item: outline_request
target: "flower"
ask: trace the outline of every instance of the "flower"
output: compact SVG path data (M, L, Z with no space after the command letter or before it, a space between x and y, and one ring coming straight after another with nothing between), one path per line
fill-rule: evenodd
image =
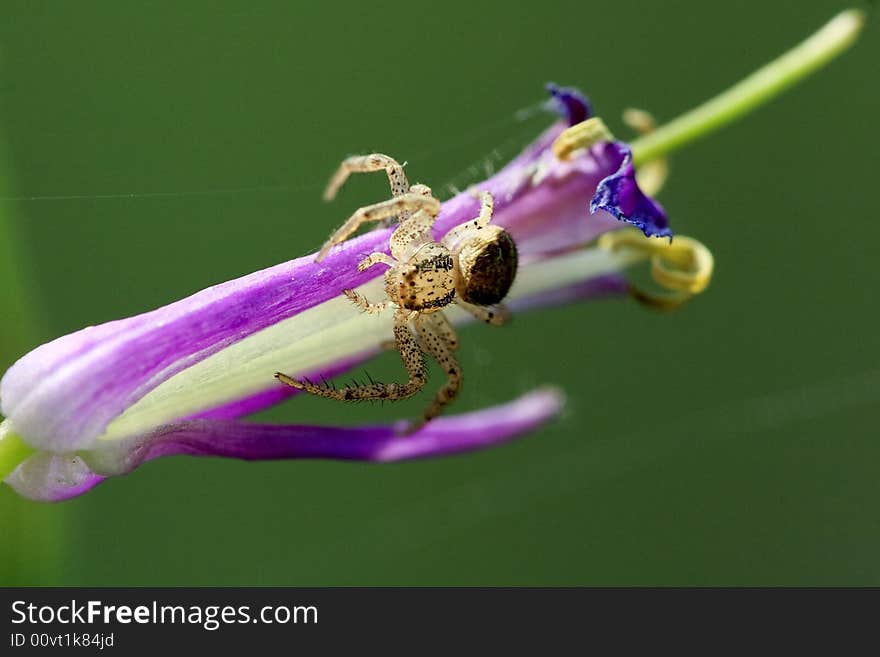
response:
M475 449L502 442L547 422L561 410L562 396L553 389L538 389L508 404L458 416L438 418L409 438L395 437L395 423L363 427L318 427L251 424L238 419L299 393L273 379L275 370L314 377L332 377L376 354L391 334L390 316L359 313L341 294L349 287L375 299L381 296L381 273L375 268L359 273L356 264L366 253L387 251L391 227L372 231L335 248L320 264L309 255L207 289L154 311L78 331L41 346L18 360L0 381L0 456L15 453L4 481L24 496L54 502L81 494L108 477L128 473L146 461L171 454L210 455L245 459L326 458L383 461L434 456ZM573 125L592 120L586 99L574 90L551 86L551 94L566 120L557 122L497 174L473 188L492 192L496 200L494 222L506 228L517 242L521 265L507 303L515 311L599 296L624 296L634 292L626 277L627 268L651 258L657 280L678 294L690 295L708 283L704 246L680 237L672 248L665 240L650 240L621 227L625 221L649 236L671 237L664 209L639 190L629 147L603 133L598 141L582 143L566 161L555 156L552 146ZM435 238L476 215L480 201L466 191L444 202L435 227ZM460 324L468 318L452 309L449 319ZM695 265L705 283L693 285ZM636 298L656 298L641 292Z

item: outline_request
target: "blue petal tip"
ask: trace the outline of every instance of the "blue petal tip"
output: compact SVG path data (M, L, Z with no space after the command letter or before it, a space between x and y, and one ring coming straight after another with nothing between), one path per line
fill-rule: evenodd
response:
M561 87L552 82L548 82L545 89L552 95L549 104L549 108L561 115L570 125L574 125L592 117L592 109L586 96L574 87Z
M660 204L642 192L637 183L630 149L627 145L619 142L608 142L605 147L622 159L617 171L603 179L599 184L591 202L591 212L605 210L620 220L636 226L648 237L668 237L671 241L673 233L668 224L668 219L664 210Z

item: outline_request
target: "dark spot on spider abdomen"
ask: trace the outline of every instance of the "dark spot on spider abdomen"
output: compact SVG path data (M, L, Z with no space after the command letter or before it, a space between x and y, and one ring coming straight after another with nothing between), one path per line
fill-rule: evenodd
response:
M444 249L439 253L414 263L415 270L418 274L433 272L447 272L451 271L453 267L453 263L451 255ZM434 279L427 279L432 283Z
M455 295L455 290L453 289L438 297L435 292L420 298L413 295L411 295L403 300L402 305L408 310L421 310L419 311L441 308L451 303Z
M495 239L484 244L477 255L472 259L472 263L465 275L466 285L464 290L460 290L460 296L467 302L483 306L491 305L501 302L507 295L515 278L518 264L517 247L510 234L505 231L500 231Z

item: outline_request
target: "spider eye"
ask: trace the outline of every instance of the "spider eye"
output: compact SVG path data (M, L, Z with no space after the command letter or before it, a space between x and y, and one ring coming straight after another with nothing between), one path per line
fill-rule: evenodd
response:
M516 274L518 261L516 245L509 233L498 227L495 237L488 241L477 238L470 239L459 251L459 262L460 276L457 292L463 301L482 306L493 305L503 300L509 291Z

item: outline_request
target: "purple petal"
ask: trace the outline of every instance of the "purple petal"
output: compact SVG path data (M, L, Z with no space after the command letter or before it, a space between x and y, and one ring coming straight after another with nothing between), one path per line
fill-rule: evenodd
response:
M509 304L510 310L516 312L571 303L577 301L627 297L629 289L629 284L625 276L621 274L610 274L575 283L549 292L521 297Z
M106 479L106 477L94 473L79 456L71 454L56 454L41 452L31 456L17 467L4 481L21 495L30 499L47 502L60 502L84 494Z
M551 95L550 107L566 119L569 126L581 123L592 116L592 109L586 96L575 87L560 87L551 82L546 85L547 90Z
M561 394L553 389L539 389L506 404L464 414L437 418L411 436L402 437L398 434L401 424L358 427L330 427L254 424L231 421L195 420L171 425L145 441L143 451L133 453L136 464L163 456L184 454L202 456L218 456L248 460L299 459L357 460L382 462L431 457L471 451L500 443L534 429L554 417L561 409L563 402Z
M0 390L3 414L14 418L17 431L27 436L30 443L56 452L88 447L92 439L103 432L109 421L158 384L196 362L257 331L340 294L343 288L358 286L376 274L359 274L354 265L341 271L315 264L312 257L305 257L207 289L181 301L138 316L70 334L35 349L12 366L4 376Z
M559 414L563 404L562 394L553 389L546 388L533 391L509 403L461 415L437 418L411 436L401 437L397 432L401 424L358 427L328 427L252 424L233 421L197 419L172 424L143 439L134 448L128 447L124 471L131 471L146 461L173 455L216 456L246 460L323 459L387 462L440 456L476 450L502 443L535 429ZM26 460L5 481L23 496L44 501L60 501L84 493L102 481L104 477L95 473L77 456L39 453Z
M618 170L604 179L599 183L591 204L592 213L602 209L621 220L640 228L647 237L672 237L672 232L668 225L668 219L661 205L643 193L637 185L631 151L626 144L619 142L607 142L594 148L594 150L612 158L617 157L621 160Z
M498 213L496 223L503 226L510 232L517 244L520 256L525 261L537 256L543 257L577 248L590 242L603 233L619 228L619 223L615 218L605 214L589 214L589 203L599 182L607 176L610 169L604 166L604 162L584 157L569 163L554 162L547 170L546 176L539 184L529 187L518 194L516 202L506 207L503 213Z

